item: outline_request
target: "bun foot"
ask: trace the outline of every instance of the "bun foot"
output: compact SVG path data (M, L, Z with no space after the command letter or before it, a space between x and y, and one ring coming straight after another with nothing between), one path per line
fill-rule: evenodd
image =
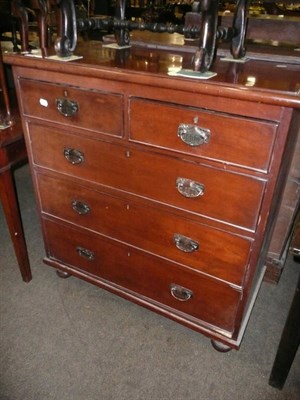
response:
M64 279L68 278L72 275L64 271L58 270L56 270L56 272L57 276L63 279Z
M226 345L221 342L215 340L211 340L211 345L212 343L213 348L219 352L225 353L231 351L232 349L232 348Z

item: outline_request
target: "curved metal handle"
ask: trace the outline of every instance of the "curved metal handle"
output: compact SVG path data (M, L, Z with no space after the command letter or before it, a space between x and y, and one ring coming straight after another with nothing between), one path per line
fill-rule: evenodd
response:
M250 3L250 0L238 0L235 9L233 21L233 30L235 31L235 35L232 39L231 48L231 52L234 58L236 59L244 57L246 53L245 43L247 26L248 18L248 11Z
M76 14L75 5L73 0L56 0L56 2L59 6L59 9L57 25L59 28L57 33L57 37L55 41L55 48L56 54L60 57L68 57L72 55L76 47L77 41L77 21Z
M79 106L77 102L66 98L57 98L56 101L56 107L57 109L63 116L70 117L74 116L78 111L79 110Z
M209 70L213 61L215 54L216 42L217 38L218 22L218 1L210 0L203 0L199 1L194 1L192 6L192 10L201 14L201 21L199 39L199 47L196 52L194 58L192 67L194 71L198 71L202 73Z
M88 261L92 261L95 260L95 253L90 250L87 249L79 246L75 248L79 256L88 260Z
M201 183L194 181L190 179L179 177L176 181L176 186L179 193L185 197L190 198L195 198L201 196L203 196L205 191L205 186Z
M182 141L190 146L194 146L192 147L199 146L205 144L209 142L210 136L211 134L209 129L206 129L196 125L186 124L182 123L178 125L178 130L177 134L179 138L180 137Z
M180 234L175 233L173 237L176 247L180 250L187 253L191 253L197 251L199 248L199 244L198 242L193 240L190 238Z
M80 215L85 215L89 213L90 213L91 209L89 205L88 204L77 200L73 200L71 204L74 211L78 213Z
M189 289L183 287L179 285L172 283L170 286L170 291L172 296L176 299L180 301L186 301L190 300L193 296L193 292Z
M69 162L74 165L83 163L85 160L85 158L84 153L79 150L71 148L65 148L64 151L64 156L67 160Z

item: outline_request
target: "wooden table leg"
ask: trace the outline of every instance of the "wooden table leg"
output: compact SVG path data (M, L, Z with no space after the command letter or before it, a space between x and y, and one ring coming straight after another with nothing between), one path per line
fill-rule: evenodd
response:
M26 244L25 239L17 197L11 167L1 171L0 178L0 195L6 220L7 222L12 241L22 277L24 282L29 282L32 278Z
M296 354L300 340L300 276L294 297L283 331L273 366L269 380L270 385L279 389L282 389L284 385Z

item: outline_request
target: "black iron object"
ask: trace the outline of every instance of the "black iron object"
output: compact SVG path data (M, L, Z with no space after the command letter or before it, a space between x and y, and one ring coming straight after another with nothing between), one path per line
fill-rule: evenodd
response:
M30 0L29 3L30 8L26 7L22 0L12 0L11 5L12 15L19 21L21 41L21 50L24 52L29 52L30 50L28 35L28 14L31 13L38 21L40 46L42 51L42 56L44 57L48 55L48 51L51 41L49 35L50 28L48 23L48 19L50 12L50 7L54 7L58 8L56 29L57 31L57 38L55 42L55 50L58 56L63 57L67 57L72 55L76 47L77 39L77 28L75 8L73 0Z
M120 26L119 28L115 30L115 37L117 42L119 46L123 47L124 46L128 46L130 41L129 34L129 30L124 23L125 21L125 14L126 0L117 0L117 3L115 13L115 21L120 21Z
M68 57L72 55L76 47L77 41L77 32L76 19L75 6L73 0L56 0L60 10L60 17L59 24L58 36L55 42L55 50L58 56L63 57Z
M186 21L185 25L179 25L151 22L126 20L125 15L126 0L117 0L115 18L99 19L93 18L77 20L77 29L81 31L92 29L113 30L115 33L115 38L118 45L123 46L129 45L129 32L133 30L149 31L161 33L179 33L184 35L185 37L198 39L198 48L194 56L192 68L195 71L204 72L210 69L215 53L217 40L231 41L231 53L234 58L242 58L245 54L245 48L244 44L245 40L247 23L247 12L250 0L238 0L232 27L226 27L218 26L218 18L219 4L218 0L208 0L194 1L191 12L186 16Z
M215 55L217 40L231 41L231 53L234 58L242 58L245 54L245 48L244 44L245 40L247 23L247 12L250 0L237 0L237 3L232 27L226 27L218 26L219 0L204 0L194 1L192 5L192 12L186 14L186 20L184 25L179 25L142 21L136 21L126 20L125 12L126 6L126 0L116 0L115 16L103 19L95 18L76 18L75 6L73 0L55 0L59 10L58 27L58 33L55 45L55 50L58 56L63 57L68 57L72 55L76 47L77 37L77 31L100 30L113 30L117 44L121 47L128 46L130 42L129 32L133 30L149 31L161 33L178 33L182 34L187 38L192 38L197 39L198 45L191 67L194 71L205 72L209 70L211 66ZM45 16L47 12L46 0L38 0L40 11L40 30L43 30L41 37L42 48L46 42L45 21ZM22 17L25 22L22 11L22 0L17 0L12 2L19 5L18 12Z
M195 1L193 4L192 11L196 13L201 15L200 33L199 37L200 41L199 44L199 48L196 52L193 62L193 70L203 72L207 71L210 67L212 63L215 52L216 42L217 38L218 24L218 0L202 0L200 1Z
M246 55L245 43L245 39L247 27L247 13L249 5L251 0L238 0L235 12L233 23L233 27L235 34L232 39L231 46L231 53L235 59L242 58Z

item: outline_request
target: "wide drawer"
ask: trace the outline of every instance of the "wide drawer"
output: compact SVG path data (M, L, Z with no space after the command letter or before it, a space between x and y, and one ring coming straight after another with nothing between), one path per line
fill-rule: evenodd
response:
M146 203L141 202L125 201L120 198L87 188L77 183L44 175L38 175L38 188L42 211L49 214L121 241L187 266L235 284L241 287L247 266L251 245L251 240L236 235L185 219L163 211Z
M144 300L158 302L161 308L171 307L173 313L178 314L184 313L183 317L188 319L192 317L204 322L229 332L233 332L237 309L241 297L241 293L222 284L158 258L123 245L118 245L107 239L103 240L95 234L78 231L72 228L49 221L44 220L43 224L45 229L47 254L50 259L65 264L85 273L98 277L124 288L124 293L128 290L136 294L137 298L142 295Z
M22 96L24 100L22 106L24 115L30 116L57 123L95 131L101 133L116 136L123 136L123 96L119 94L115 94L93 90L86 90L64 85L54 84L28 80L24 79L20 79L20 88ZM69 116L64 115L69 113Z
M30 124L29 131L34 163L38 165L87 180L145 197L194 213L253 230L256 226L265 185L264 181L252 177L180 160L109 143L85 138L35 124Z
M207 111L199 109L169 105L162 103L133 98L130 102L130 139L134 141L191 155L247 167L256 170L267 171L270 163L272 151L277 129L277 124Z

